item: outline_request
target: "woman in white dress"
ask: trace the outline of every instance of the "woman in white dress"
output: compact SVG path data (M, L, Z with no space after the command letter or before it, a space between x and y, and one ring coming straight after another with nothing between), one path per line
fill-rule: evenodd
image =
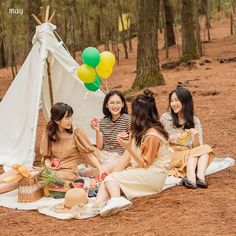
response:
M106 205L100 211L100 215L104 217L128 208L132 204L128 199L154 194L160 192L165 182L169 170L170 160L171 162L169 147L167 140L168 136L163 126L159 120L159 115L157 110L153 93L149 90L145 90L143 95L140 95L132 102L131 134L128 141L118 136L118 141L126 150L124 157L127 163L129 163L131 159L132 167L131 167L119 172L115 172L106 177L104 181L101 185L96 200L96 204L108 201Z
M214 157L214 153L209 145L203 144L202 129L200 121L194 114L193 100L191 94L189 90L180 86L176 86L178 87L169 94L169 106L170 112L164 113L160 119L165 128L169 135L169 141L174 151L171 156L171 169L169 174L174 176L183 178L181 184L189 188L195 188L199 187L203 188L207 188L208 186L205 180L205 172L207 167Z

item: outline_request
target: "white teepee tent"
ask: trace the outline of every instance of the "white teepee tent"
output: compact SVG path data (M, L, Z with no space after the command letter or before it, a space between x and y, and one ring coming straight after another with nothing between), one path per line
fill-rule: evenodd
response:
M38 116L40 104L40 99L42 102L42 106L45 116L49 117L51 105L48 77L48 60L51 75L52 93L54 102L65 102L72 106L74 110L74 127L78 126L84 128L92 142L94 142L94 133L89 124L93 116L102 117L102 106L104 95L102 91L92 92L88 91L83 84L77 77L76 72L79 66L63 46L63 43L58 41L53 32L57 27L50 23L45 23L36 27L36 32L33 41L33 45L32 49L13 82L0 104L0 163L6 170L13 163L17 162L28 166L32 166L34 159L34 153Z

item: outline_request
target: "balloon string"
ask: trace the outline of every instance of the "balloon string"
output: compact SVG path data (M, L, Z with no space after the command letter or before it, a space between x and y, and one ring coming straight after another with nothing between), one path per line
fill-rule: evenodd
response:
M106 79L105 80L106 91L108 94L109 91L107 82L108 78Z
M94 80L96 81L91 83L96 86L98 89L100 86L100 84L98 80Z
M87 91L84 96L84 100L87 100L88 96L89 93Z

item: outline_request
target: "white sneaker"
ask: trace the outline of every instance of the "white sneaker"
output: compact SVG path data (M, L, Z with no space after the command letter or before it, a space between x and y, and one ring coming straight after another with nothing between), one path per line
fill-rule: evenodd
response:
M100 210L100 214L102 217L106 217L129 208L132 204L130 201L123 197L112 197L108 202L105 207L104 207Z

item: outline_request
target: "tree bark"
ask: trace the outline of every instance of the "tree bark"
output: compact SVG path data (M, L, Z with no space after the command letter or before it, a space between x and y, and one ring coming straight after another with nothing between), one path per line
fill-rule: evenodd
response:
M69 23L68 27L66 24L66 28L67 26L70 33L70 39L69 50L74 59L75 58L76 52L77 47L76 46L75 26L75 22L74 11L73 12L75 5L74 7L75 2L70 0L67 0L67 7ZM66 15L65 18L67 17Z
M194 18L195 13L194 12L194 5L195 0L182 0L182 10L181 14L182 18L182 56L181 60L183 61L187 61L193 59L198 59L199 57L198 46L196 34L196 27L197 29L196 21Z
M210 5L211 5L210 0L206 0L206 26L207 30L208 40L209 41L211 40L210 33L210 26L211 28L210 21L210 10L211 12Z
M217 12L220 12L221 10L221 0L217 0Z
M0 28L0 68L2 68L6 66L5 53L4 40L4 36L3 31L1 25Z
M164 1L162 1L161 4L161 10L160 8L161 18L163 23L164 29L164 45L166 54L166 58L169 58L169 53L168 44L167 29L166 21L165 17L164 8Z
M128 59L128 49L126 39L126 35L128 31L128 29L126 30L125 31L124 24L122 16L122 8L119 0L118 0L118 4L119 16L121 21L122 29L123 30L120 34L120 36L121 36L124 49L125 53L125 59Z
M0 68L2 68L6 66L5 49L5 44L4 46L5 39L4 24L3 25L4 19L4 12L3 8L4 10L3 4L5 3L0 3L0 10L1 14L0 19L1 19L0 28Z
M236 34L236 0L228 0L230 1L231 15L230 19L231 19L230 23L231 29L231 35Z
M31 14L33 14L37 16L39 16L40 12L40 9L41 1L26 1L27 6L26 4L27 23L28 33L27 37L27 41L25 53L25 57L27 56L32 47L32 39L35 33L35 22L34 22Z
M151 0L147 1L145 0L140 0L139 23L138 37L137 60L137 73L136 78L132 86L133 89L141 89L145 87L161 85L164 84L164 79L160 71L159 63L158 50L158 33L159 15L160 1L155 0Z
M200 24L198 18L198 13L197 0L193 0L194 2L194 17L195 33L197 45L197 48L199 56L203 56L202 44L201 40L200 29Z
M174 29L173 25L174 23L173 10L171 4L169 0L163 0L164 9L165 17L165 21L167 36L167 45L168 47L176 44L175 39Z
M10 32L11 30L10 47L10 62L12 74L12 75L14 79L17 73L17 66L15 54L16 54L17 50L15 42L15 36L14 38L15 31L16 19L17 18L13 17L11 19ZM11 2L13 9L15 6L15 1L13 0Z
M99 12L96 16L95 29L96 44L97 45L99 45L101 42L101 21Z

